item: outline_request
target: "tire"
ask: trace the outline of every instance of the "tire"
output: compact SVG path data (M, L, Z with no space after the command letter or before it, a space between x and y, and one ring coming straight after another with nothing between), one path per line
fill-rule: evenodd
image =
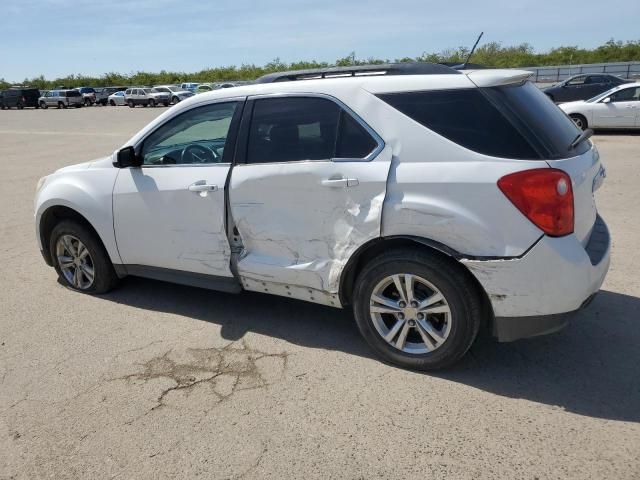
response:
M64 220L55 226L51 234L49 245L50 253L60 280L67 288L84 293L97 294L105 293L115 287L119 281L112 264L104 247L98 237L83 225L73 220ZM63 238L70 242L71 250L76 249L74 253L78 253L78 240L84 246L88 253L84 258L78 259L77 265L74 260L69 262L70 267L63 270L60 260L66 258L70 260L74 258L70 253L70 249L63 247L64 243ZM93 278L88 277L88 271L93 271ZM78 282L76 283L76 269L78 273Z
M168 102L163 102L163 104L166 108L167 107L171 104Z
M110 106L116 106L115 101L111 100L109 102Z
M578 127L582 130L586 130L588 127L588 123L586 119L583 115L579 114L571 114L570 117Z
M369 346L386 361L404 368L423 371L440 369L452 365L463 357L476 338L485 313L481 295L474 281L464 269L453 261L435 254L412 249L401 249L388 252L374 259L365 266L357 278L353 295L353 307L357 326ZM403 289L410 274L413 287L411 296L415 296L415 303L407 302L405 306L418 308L398 309L404 304L392 278L397 278ZM386 300L394 299L393 308L388 308L371 298L374 293ZM435 311L421 314L419 304L435 298L438 293L442 299L422 308ZM390 337L390 343L383 338L383 333ZM372 307L380 312L371 312ZM404 296L409 297L405 290Z
M64 102L58 102L57 107L58 109L62 108L66 108L63 103Z
M148 105L151 107L156 107L156 101L154 99L150 99Z
M176 96L175 95L172 99L172 103L176 104L180 102L180 99Z
M48 107L46 103L47 102L42 101L41 103L40 101L40 108L45 109L49 108Z
M84 105L87 106L87 107L92 105L92 103L90 99L86 98L84 100Z
M134 104L133 100L128 100L128 102L127 103L130 108L135 108L135 102Z

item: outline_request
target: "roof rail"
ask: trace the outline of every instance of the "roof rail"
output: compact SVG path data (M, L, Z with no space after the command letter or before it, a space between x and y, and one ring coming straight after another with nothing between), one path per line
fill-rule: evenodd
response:
M254 83L267 83L328 78L336 78L362 76L393 75L426 75L459 74L460 72L447 66L439 64L422 62L408 62L400 63L338 67L331 67L314 69L278 72L265 75L258 78Z

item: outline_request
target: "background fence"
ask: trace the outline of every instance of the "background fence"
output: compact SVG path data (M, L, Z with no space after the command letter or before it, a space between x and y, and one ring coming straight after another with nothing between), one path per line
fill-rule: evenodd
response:
M573 75L589 73L606 73L633 80L640 81L640 61L635 62L619 62L591 64L568 65L535 67L523 67L518 69L531 71L535 74L533 81L540 83L549 83L561 81Z

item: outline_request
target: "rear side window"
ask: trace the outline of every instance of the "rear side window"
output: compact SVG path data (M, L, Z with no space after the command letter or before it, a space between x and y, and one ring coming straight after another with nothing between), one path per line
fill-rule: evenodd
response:
M377 143L371 135L366 131L364 127L349 114L342 109L340 116L340 121L335 156L338 158L365 158L377 147Z
M572 121L535 86L528 82L524 84L497 87L389 94L378 95L381 99L424 126L461 146L482 154L497 157L519 159L549 159L566 158L584 153L590 148L589 142L582 142L572 151L568 147L580 133Z
M328 99L313 97L284 97L280 98L259 99L255 101L249 135L247 163L264 163L312 160L328 160L334 158L348 158L359 159L364 158L377 147L377 142L353 117L334 102Z
M440 91L416 92L380 95L381 99L422 125L463 147L490 156L524 159L535 159L540 157L525 139L487 99L478 88Z

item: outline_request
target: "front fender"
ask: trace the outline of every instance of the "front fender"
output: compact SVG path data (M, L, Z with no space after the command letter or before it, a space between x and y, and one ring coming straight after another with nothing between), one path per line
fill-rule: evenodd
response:
M122 263L117 248L113 227L112 193L114 184L119 170L114 168L86 168L73 171L60 171L49 176L36 196L35 205L35 219L36 235L40 249L44 250L48 247L42 244L40 229L43 214L51 207L60 206L69 208L80 214L91 224L98 234L113 263Z

